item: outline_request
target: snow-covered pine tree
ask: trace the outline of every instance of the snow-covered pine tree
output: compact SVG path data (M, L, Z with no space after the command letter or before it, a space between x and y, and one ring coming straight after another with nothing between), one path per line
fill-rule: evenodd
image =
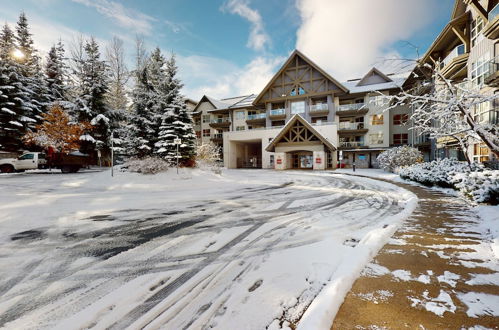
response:
M40 63L40 58L36 49L35 49L27 18L24 12L21 12L16 27L16 40L18 49L23 56L18 58L24 91L28 100L25 109L25 117L41 122L42 118L41 114L48 110L49 99L48 92ZM31 123L27 128L32 128L35 126Z
M65 63L64 53L65 53L64 47L61 40L57 44L52 46L47 55L45 67L45 72L47 84L49 99L50 103L56 102L60 102L66 100L66 87L65 83L67 75L67 67Z
M187 111L186 106L180 91L183 85L176 75L178 70L176 63L175 57L173 53L166 63L166 75L164 81L162 82L158 91L161 99L163 99L167 106L162 116L162 121L159 132L158 140L155 144L155 153L170 162L175 161L177 156L177 147L174 143L174 138L180 138L182 142L179 148L179 153L180 161L185 164L192 160L196 153L195 146L195 141L196 137L192 125L192 119Z
M93 126L92 133L82 136L82 151L87 152L91 152L94 148L109 151L109 146L110 130L115 119L111 110L107 105L105 96L108 90L108 80L106 63L100 59L100 54L98 44L92 36L84 45L84 59L73 59L79 62L77 66L78 71L73 73L78 81L77 92L77 96L74 102L74 113L79 122L90 122Z
M31 112L31 108L27 106L28 100L23 84L23 78L20 72L20 66L15 56L16 52L15 37L13 32L7 24L5 24L0 34L0 148L4 150L15 151L22 149L23 145L21 138L27 131L27 123L35 123L35 119L24 115Z
M145 66L137 69L135 83L132 92L132 103L130 117L130 121L128 127L128 133L126 137L125 146L127 155L141 158L150 155L152 152L152 146L151 142L154 138L155 132L152 128L151 113L151 101L153 98L153 92L148 80L148 72Z
M154 132L149 143L152 151L154 148L155 144L158 140L159 131L162 124L163 114L166 110L170 98L167 83L167 75L165 69L166 61L159 48L157 46L151 54L146 66L147 67L148 81L152 93L149 100L150 104L149 119L151 122L150 130Z

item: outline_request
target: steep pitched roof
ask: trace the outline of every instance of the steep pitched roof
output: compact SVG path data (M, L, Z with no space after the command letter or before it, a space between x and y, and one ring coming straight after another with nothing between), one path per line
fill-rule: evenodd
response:
M257 104L268 90L274 83L277 79L283 72L291 63L296 56L300 57L303 60L312 67L321 73L325 77L329 80L333 82L336 86L346 93L348 89L342 85L342 84L327 73L315 63L298 50L296 48L286 61L265 87L258 95L252 104Z
M381 78L385 82L391 82L392 80L387 76L376 68L374 67L357 83L357 86L362 86L369 85L372 83L368 83L368 79L372 77L373 76L377 76Z
M303 117L298 114L295 114L281 130L277 136L273 139L265 149L266 151L270 152L274 152L276 144L280 143L283 138L288 131L298 122L300 123L307 129L321 142L325 145L331 150L336 150L337 148L326 138L316 130L312 126L311 124L306 121Z
M203 96L196 105L194 109L193 108L193 112L196 112L199 106L204 102L209 102L215 109L224 109L231 105L230 104L206 95L203 95Z

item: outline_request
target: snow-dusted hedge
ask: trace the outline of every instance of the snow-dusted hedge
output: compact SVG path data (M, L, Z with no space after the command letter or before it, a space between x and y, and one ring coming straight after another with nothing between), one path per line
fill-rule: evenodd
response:
M381 153L377 158L380 167L386 171L390 171L392 172L398 167L412 165L419 162L423 162L423 156L421 152L417 149L412 147L406 146L402 146L389 149Z
M131 159L127 160L123 166L123 170L124 169L130 172L133 172L145 174L154 174L167 171L169 166L168 162L162 159L154 157L147 157L140 159Z
M499 170L485 170L481 172L460 173L455 176L455 180L460 181L455 186L464 194L477 202L487 202L495 205L499 204Z
M495 170L486 170L479 164L472 164L471 168L467 163L452 158L448 159L436 160L431 162L421 163L399 169L399 174L402 178L412 180L428 186L437 186L459 190L463 194L476 202L485 202L495 204L499 204L499 171Z

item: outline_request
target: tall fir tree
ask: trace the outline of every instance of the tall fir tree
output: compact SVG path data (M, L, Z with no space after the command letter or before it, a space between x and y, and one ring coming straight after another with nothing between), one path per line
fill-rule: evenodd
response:
M137 68L135 84L132 93L132 102L130 118L130 123L128 126L128 131L126 143L127 154L131 156L143 157L151 154L153 150L151 141L154 140L155 132L152 126L153 123L151 119L151 101L154 97L152 88L148 80L148 72L146 68Z
M21 73L21 65L18 61L22 53L19 53L15 43L15 35L9 26L5 24L2 29L0 36L0 148L5 150L16 151L23 148L23 143L21 138L27 131L30 124L35 124L36 120L31 116L32 112L29 101L29 97L24 85L25 80Z
M160 97L166 104L162 117L161 125L159 129L158 140L155 144L155 154L170 162L176 161L177 155L177 145L173 142L177 138L181 139L181 143L178 147L178 155L180 161L185 164L195 156L195 142L196 136L192 124L192 118L188 112L184 101L180 91L183 85L177 77L178 68L176 64L175 56L172 54L166 63L165 76L158 89L158 93Z
M60 40L57 45L53 45L50 49L47 55L45 67L46 83L48 91L48 98L50 103L57 102L61 103L66 101L66 88L67 67L65 63L65 53L64 46Z
M90 152L94 149L102 149L109 152L110 138L110 132L115 119L111 110L106 103L106 94L108 90L108 80L106 63L100 59L100 54L98 44L92 36L84 45L84 58L75 60L80 62L76 67L79 69L74 74L78 81L76 96L73 112L78 121L83 122L88 121L94 126L90 133L83 136L82 151L86 152Z
M25 12L21 12L16 27L16 37L17 47L23 56L18 59L20 66L20 73L23 79L23 88L29 101L26 105L25 113L26 117L34 119L39 122L42 120L41 114L47 111L49 100L48 92L40 63L40 58L34 44ZM33 125L29 125L31 129Z

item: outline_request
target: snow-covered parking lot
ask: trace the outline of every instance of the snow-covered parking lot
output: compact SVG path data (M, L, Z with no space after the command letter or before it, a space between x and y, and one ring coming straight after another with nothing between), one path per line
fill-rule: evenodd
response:
M152 176L119 172L111 179L109 171L76 173L67 175L31 173L0 175L0 325L9 328L57 328L61 329L94 328L200 329L204 328L231 329L280 329L300 319L299 328L328 327L345 294L364 266L416 206L415 195L393 185L373 180L325 172L246 170L225 170L221 176L202 170L182 170L179 176L173 171Z

